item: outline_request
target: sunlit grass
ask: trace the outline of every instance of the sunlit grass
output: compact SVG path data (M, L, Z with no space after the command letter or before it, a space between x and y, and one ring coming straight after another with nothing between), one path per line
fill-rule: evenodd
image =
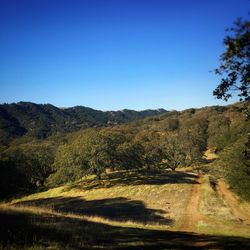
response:
M46 191L35 193L27 196L21 197L23 198L13 199L10 203L12 204L23 201L39 199L41 198L48 197L46 198L55 197L63 194L64 192L65 187L68 187L66 186L61 186L59 187L53 188Z
M249 227L237 220L228 206L211 185L209 176L205 176L200 180L201 184L197 184L197 175L186 175L182 173L164 172L149 175L139 171L128 173L124 172L107 175L99 182L92 175L75 183L51 189L47 191L34 194L0 205L0 214L3 218L10 218L11 222L5 221L9 228L10 233L23 244L20 249L43 249L47 248L56 249L70 249L76 243L76 248L99 249L113 249L114 244L117 247L139 247L149 247L153 249L161 243L168 244L186 244L186 232L180 232L192 192L193 184L199 189L199 212L205 217L198 221L192 231L199 233L194 236L190 233L189 238L206 235L205 243L210 244L209 235L222 235L216 241L221 240L225 245L226 239L234 241L233 236L250 238ZM28 235L33 234L32 238L24 238L22 229L24 225ZM10 243L10 249L19 249L20 244L16 246ZM242 203L242 206L247 207L249 203ZM162 219L168 221L166 224L162 223ZM157 242L150 238L156 236ZM125 231L127 239L123 240ZM166 237L172 238L170 243ZM62 245L65 241L69 246ZM21 228L20 234L16 228ZM175 237L181 237L175 242ZM203 244L203 238L199 244ZM178 235L169 236L174 233ZM222 238L225 236L230 238Z
M164 211L163 217L174 221L167 228L177 229L181 223L183 215L190 196L192 186L188 183L144 184L136 185L128 182L126 185L109 185L110 180L106 180L96 181L92 175L81 181L73 184L51 189L45 192L38 193L27 196L20 199L13 200L11 204L21 203L27 201L32 201L42 199L61 197L81 197L85 200L92 201L100 199L125 198L131 200L138 200L143 202L147 208L156 210L159 209ZM98 184L98 189L94 186ZM95 188L89 188L89 186L93 186ZM97 220L102 220L99 216ZM134 222L132 226L136 226ZM144 177L140 171L139 173ZM114 181L114 178L110 181ZM143 225L137 225L140 227Z
M199 209L202 214L206 216L206 219L198 222L197 227L198 232L211 234L214 235L226 235L235 236L250 237L250 226L243 223L235 216L232 210L222 198L218 194L216 190L212 187L210 183L209 176L205 175L202 180L200 191L200 196ZM245 202L241 205L245 209L249 207L249 203Z
M192 187L189 183L143 184L138 185L132 182L125 183L127 185L117 184L113 185L112 182L116 181L116 178L106 179L99 181L95 180L94 176L89 176L84 179L76 183L54 188L44 192L34 194L18 199L11 201L13 205L24 202L38 200L36 207L24 207L23 210L35 213L57 213L52 204L39 206L39 200L51 198L72 197L79 197L86 201L93 201L103 199L108 199L125 198L129 200L137 200L143 202L146 208L150 209L161 210L164 212L160 215L173 221L168 225L160 225L153 221L142 223L137 221L129 220L121 222L114 219L106 218L99 215L89 216L82 214L77 214L72 211L71 213L63 213L63 216L71 216L71 218L81 218L88 221L104 223L110 225L115 225L123 227L148 228L156 228L176 230L182 226L185 210L189 201ZM205 221L201 220L196 225L197 232L209 233L213 234L219 231L225 235L238 235L250 236L250 229L238 221L230 208L211 185L209 177L210 176L206 175L202 178L199 190L200 199L199 200L199 212L206 217ZM250 207L248 202L242 202L241 205L246 210ZM130 173L126 173L123 178L135 177ZM138 172L141 176L144 177L142 172ZM60 217L63 211L59 211ZM121 181L118 177L117 182ZM22 209L21 205L18 209Z
M207 216L219 218L223 218L226 220L234 220L235 218L231 210L212 187L210 184L209 176L205 175L202 180L202 184L200 190L200 195L201 195L199 208L201 213Z

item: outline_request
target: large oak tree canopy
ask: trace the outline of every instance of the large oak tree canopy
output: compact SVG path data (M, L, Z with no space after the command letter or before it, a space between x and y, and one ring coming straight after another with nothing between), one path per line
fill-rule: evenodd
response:
M242 21L241 19L237 19L233 27L227 30L229 33L224 40L224 44L227 50L221 55L220 60L221 64L216 70L215 68L215 73L222 77L221 82L213 92L213 95L219 99L223 99L226 101L232 97L233 93L237 93L240 101L245 101L250 100L250 39L250 21Z

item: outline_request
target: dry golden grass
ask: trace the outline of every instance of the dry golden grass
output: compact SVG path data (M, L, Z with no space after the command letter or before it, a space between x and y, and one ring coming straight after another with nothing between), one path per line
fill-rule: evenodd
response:
M3 211L9 213L17 212L20 213L26 213L38 215L46 215L55 216L73 219L77 219L90 222L95 222L114 226L125 227L142 228L149 229L162 230L166 229L166 227L157 223L153 224L147 224L131 221L133 220L121 221L117 221L111 220L98 216L89 216L76 214L68 212L68 213L59 212L52 209L51 208L34 206L14 205L7 204L2 203L1 205L0 203L0 211Z
M97 222L124 227L149 228L156 228L176 230L181 228L186 215L186 209L190 199L192 188L192 184L197 180L195 175L191 175L190 184L187 179L179 183L175 183L172 178L169 184L169 180L158 182L135 182L144 178L143 171L129 173L125 172L118 173L119 179L115 173L100 181L95 180L92 175L74 184L51 189L45 192L37 193L18 199L11 201L12 205L19 204L19 209L28 210L35 213L58 213L64 216L69 216L76 218L81 218L88 221ZM222 197L218 195L217 190L210 185L209 175L204 175L199 186L199 212L205 219L199 221L193 231L208 233L219 233L219 231L226 235L239 235L250 236L250 231L249 226L242 224ZM83 201L83 206L90 204L95 204L96 201L104 201L103 205L107 207L107 210L112 208L112 204L109 206L108 204L120 199L126 201L123 212L127 213L126 209L132 209L128 215L121 222L119 216L107 217L105 213L99 213L88 215L81 211L76 211L70 204L66 211L60 209L60 205L53 205L58 203L58 200L62 200L61 204L67 203L69 199L75 198ZM140 202L143 207L144 211L150 211L164 219L172 222L164 225L155 220L146 221L135 208L135 220L131 214L133 212L133 201ZM250 205L246 202L239 203L244 209L248 209ZM136 181L121 182L121 178L126 179L132 179L136 176ZM132 205L127 206L127 201L129 205L132 200ZM170 176L173 172L167 172ZM30 207L26 206L27 202ZM141 175L141 179L137 176Z
M191 194L192 188L192 184L197 180L195 175L188 176L188 178L178 182L175 178L178 178L178 174L171 179L167 179L173 172L168 172L160 173L160 176L166 173L166 181L163 177L159 182L144 180L144 178L151 178L152 176L144 176L144 172L139 171L123 172L108 174L106 178L100 181L95 180L94 176L90 176L74 184L55 188L44 192L34 194L18 199L11 201L12 205L19 204L19 209L28 210L35 213L59 213L60 215L81 218L88 221L104 223L110 225L129 226L141 228L162 228L174 230L178 230L182 226ZM197 231L208 232L213 233L216 228L222 230L223 234L230 235L234 233L232 228L237 227L238 235L250 235L249 228L242 224L234 214L232 210L228 205L211 185L208 174L201 179L199 187L199 213L207 219L201 220L197 225ZM76 198L81 200L87 204L93 204L97 201L105 201L105 206L109 203L123 198L127 202L133 201L140 202L146 210L153 211L164 219L172 221L162 226L157 220L146 221L137 214L134 216L139 216L137 221L129 217L131 213L121 222L119 216L109 217L105 217L105 213L103 214L98 213L89 215L83 212L75 211L73 207L69 213L68 207L66 211L60 209L60 205L54 205L61 199L65 199L62 204L72 198ZM249 207L249 203L245 202L240 205L245 209ZM130 205L124 209L125 214L127 209L131 209ZM155 178L159 177L159 173L155 173ZM31 202L30 207L25 204ZM50 198L49 202L45 201ZM111 209L109 205L107 209Z
M205 175L202 180L201 186L200 189L200 205L199 203L200 212L205 215L211 217L219 218L227 220L232 220L236 219L231 210L227 205L223 199L221 199L215 189L214 190L210 184L209 175Z
M20 199L13 200L11 204L15 204L20 203L51 198L66 197L68 198L73 197L80 197L87 201L93 201L97 200L123 198L134 201L141 201L147 209L157 210L161 210L161 216L167 219L170 219L174 222L164 227L175 229L178 229L182 222L183 216L191 193L192 183L186 183L185 179L182 183L176 183L171 179L172 183L168 183L167 179L163 184L152 181L153 184L149 183L136 184L133 182L129 182L124 185L117 184L115 185L109 185L110 180L96 181L92 176L73 185L67 185L62 187L51 189L45 192L38 193L27 196ZM101 218L101 216L96 216L95 220L103 221L107 222L105 218ZM133 172L129 177L139 174L144 174L139 172ZM195 176L191 176L189 181L195 181ZM140 223L137 225L133 221L133 226L138 226L141 227ZM125 223L131 224L132 220ZM173 173L169 172L167 174L171 175ZM50 209L53 209L53 205L51 205ZM114 219L113 223L118 223ZM113 177L111 181L115 181ZM150 222L151 226L154 222ZM178 175L173 178L178 178Z
M242 236L250 238L250 226L242 221L236 216L231 208L223 198L218 194L218 190L210 185L209 175L205 175L202 180L200 191L200 196L199 209L202 214L205 215L205 220L201 220L197 225L198 232L221 235ZM249 203L245 202L241 205L244 209L249 208ZM240 202L238 206L241 206Z
M204 158L208 160L213 160L219 157L218 156L218 155L214 153L212 149L207 149L209 150L206 150L204 154Z
M0 228L1 238L0 245L0 249L31 249L35 250L46 249L69 249L128 249L146 249L150 250L159 249L192 249L198 246L208 249L222 249L230 247L233 248L240 245L243 247L250 247L250 243L248 239L231 237L215 236L209 236L209 235L167 231L161 228L143 228L135 227L134 224L125 224L119 225L100 218L89 218L88 222L85 216L78 216L74 214L66 214L55 212L50 210L33 207L10 207L4 203L0 208L0 217L1 221Z
M0 215L4 226L0 226L1 232L4 236L5 242L18 241L17 246L10 244L13 249L82 249L106 249L127 248L136 249L146 247L150 249L173 249L186 245L188 240L190 246L209 246L213 249L217 247L221 249L225 246L237 246L241 244L250 248L250 240L241 237L250 238L249 227L237 219L223 199L210 184L209 175L199 179L196 174L180 172L158 172L146 173L142 171L127 171L129 172L109 173L102 181L97 181L91 176L71 185L67 185L31 195L0 205ZM186 208L190 206L191 199L194 195L193 188L196 186L199 204L197 208L202 217L194 223L193 230L196 234L185 232L180 232L186 216ZM242 202L242 207L247 208L250 204ZM241 238L231 237L236 236Z

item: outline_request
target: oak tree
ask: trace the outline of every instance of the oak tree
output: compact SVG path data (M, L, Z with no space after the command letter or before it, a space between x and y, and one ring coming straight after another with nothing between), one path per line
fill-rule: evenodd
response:
M213 92L213 95L217 97L218 99L222 99L226 101L233 96L234 93L237 93L240 101L250 101L250 21L244 21L240 18L235 21L233 28L227 29L228 34L224 40L224 44L226 48L225 52L221 55L220 60L221 64L214 72L222 77L221 82Z

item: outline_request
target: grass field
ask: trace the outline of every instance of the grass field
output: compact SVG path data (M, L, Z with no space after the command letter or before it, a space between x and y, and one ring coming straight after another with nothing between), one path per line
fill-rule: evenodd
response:
M221 249L228 248L239 249L250 248L250 227L248 221L248 212L249 204L238 201L236 204L227 199L220 192L219 188L211 185L209 176L199 176L191 172L151 171L137 170L139 171L124 171L109 173L100 182L90 176L76 183L52 189L45 192L33 194L0 206L0 219L1 247L8 249L142 249L177 249L184 248L189 249L202 248Z

